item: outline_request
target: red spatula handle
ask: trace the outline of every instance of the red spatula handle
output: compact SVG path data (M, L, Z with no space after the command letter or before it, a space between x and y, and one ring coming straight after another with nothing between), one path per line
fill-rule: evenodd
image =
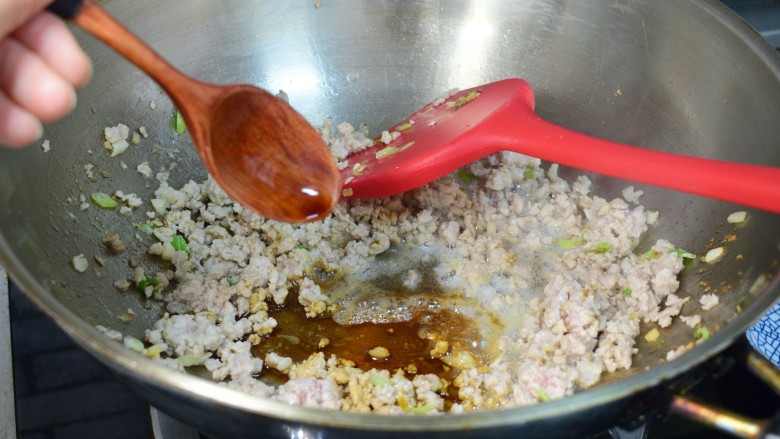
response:
M523 124L522 132L516 133L514 139L507 139L509 149L543 159L589 171L637 182L641 182L775 212L780 214L780 168L735 163L677 155L615 143L591 137L558 126L543 120L533 113L524 116L532 119L533 123Z

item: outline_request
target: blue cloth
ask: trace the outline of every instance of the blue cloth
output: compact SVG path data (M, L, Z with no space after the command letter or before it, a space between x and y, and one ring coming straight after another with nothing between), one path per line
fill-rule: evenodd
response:
M752 346L780 368L780 302L777 302L770 311L766 314L753 326L746 332L747 337Z

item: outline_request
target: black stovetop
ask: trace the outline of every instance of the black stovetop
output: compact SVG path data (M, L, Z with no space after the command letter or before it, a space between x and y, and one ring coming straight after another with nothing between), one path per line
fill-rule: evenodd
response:
M144 439L153 437L149 417L149 408L147 404L117 381L110 372L79 347L51 320L39 311L12 283L9 292L11 328L12 359L15 394L16 424L18 437L28 439L71 439L112 438Z

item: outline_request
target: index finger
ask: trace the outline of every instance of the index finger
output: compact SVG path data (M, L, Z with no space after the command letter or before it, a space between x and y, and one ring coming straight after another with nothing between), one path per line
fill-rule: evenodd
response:
M0 0L0 40L4 38L43 10L53 0Z

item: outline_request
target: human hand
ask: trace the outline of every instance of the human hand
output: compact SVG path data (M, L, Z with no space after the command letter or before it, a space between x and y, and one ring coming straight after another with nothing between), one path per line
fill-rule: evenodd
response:
M75 89L87 83L92 73L91 62L61 19L43 10L52 0L0 0L0 146L21 147L39 139L43 133L42 122L49 122L59 119L69 113L76 105Z

